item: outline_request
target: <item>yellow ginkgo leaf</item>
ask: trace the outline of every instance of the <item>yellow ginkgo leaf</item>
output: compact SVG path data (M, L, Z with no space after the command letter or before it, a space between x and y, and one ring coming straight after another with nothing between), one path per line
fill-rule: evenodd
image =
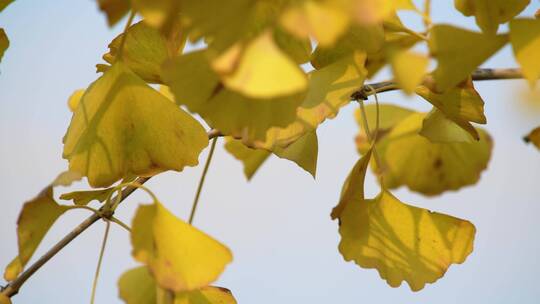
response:
M398 123L376 146L379 153L383 168L383 180L387 187L394 188L403 185L414 191L427 195L436 195L449 190L456 190L464 186L475 184L479 179L482 171L486 169L491 156L492 144L491 138L485 131L478 129L480 141L469 142L433 143L423 136L419 135L426 113L415 113Z
M537 147L539 150L540 148L540 127L536 127L538 128L533 129L528 135L524 137L524 139L527 143L531 143Z
M416 93L420 96L428 101L442 112L449 119L453 121L471 135L474 139L479 140L479 134L470 122L485 124L487 120L484 114L484 102L481 97L475 89L472 82L469 77L469 79L443 93L439 93L433 89L436 85L427 83L416 88Z
M122 53L122 60L125 65L141 78L147 82L154 83L163 83L160 76L161 70L161 65L167 60L178 54L184 46L186 40L179 26L172 28L173 32L167 37L163 33L141 21L133 25L128 29ZM108 46L110 51L102 57L107 63L112 64L116 61L122 40L124 34L120 34ZM110 67L98 64L98 71L103 72Z
M11 299L7 296L2 293L0 293L0 304L12 304Z
M525 9L531 0L454 0L455 6L458 10L466 16L475 16L476 22L483 32L490 34L495 34L500 24L506 23Z
M352 194L349 201L341 214L339 231L341 238L339 245L339 250L346 261L352 261L364 268L375 268L383 279L392 287L399 287L404 280L414 292L423 289L425 284L434 282L443 276L451 264L464 262L468 255L472 252L475 233L475 226L468 221L402 203L390 193L384 190L374 199L363 200L355 193L361 191L362 185L350 183L345 191L351 187ZM350 181L356 179L351 176Z
M394 13L398 10L415 10L416 8L414 4L411 0L352 0L350 9L353 16L353 20L360 24L375 24L382 21Z
M413 94L417 86L422 82L428 66L429 60L427 56L415 52L407 51L397 51L390 55L390 60L395 80L399 86L403 89L406 94Z
M47 187L35 198L25 203L17 221L17 230L19 254L6 268L4 273L4 277L7 281L11 281L15 279L23 269L26 264L32 256L47 232L57 219L67 210L67 206L58 205L53 198L53 191L52 187Z
M134 258L148 266L159 287L177 292L186 291L192 291L207 286L218 278L223 271L226 265L232 261L232 255L229 249L203 232L177 218L157 201L152 205L144 205L140 206L133 221L131 237L132 241Z
M197 165L200 152L209 144L205 129L192 117L162 95L147 85L122 63L115 64L87 89L74 113L69 127L64 139L63 157L69 160L69 170L81 172L93 187L106 187L128 175L149 176L165 170L181 171L184 167Z
M309 73L309 83L308 92L301 105L297 110L297 116L296 120L285 127L273 127L268 130L265 141L256 141L249 144L252 146L272 150L276 147L285 147L289 145L305 134L315 129L323 122L336 116L340 108L349 103L351 99L351 94L357 90L363 85L367 72L365 68L365 53L355 53L342 59L319 70L316 70Z
M71 112L74 112L78 106L81 99L85 92L85 90L84 89L80 89L73 92L68 99L68 107Z
M112 191L114 191L114 188L107 188L105 189L94 190L84 191L76 191L62 194L59 198L63 200L73 200L74 205L88 205L91 201L96 200L100 202L104 202L108 198L109 198Z
M130 0L131 4L135 10L139 13L144 17L144 21L150 25L157 28L162 28L174 18L178 13L180 1L172 0Z
M431 29L428 43L431 53L437 58L438 64L434 74L435 79L438 91L445 91L457 85L463 81L480 65L494 54L508 42L508 35L491 35L469 31L448 25L436 25Z
M310 40L306 39L298 38L279 28L274 29L274 40L278 47L289 56L292 60L298 64L302 64L308 62L310 59L312 51L312 45Z
M13 2L15 0L0 0L0 12L4 10L7 6Z
M285 29L301 38L307 38L311 36L318 41L319 45L324 46L332 46L337 40L346 30L349 24L349 14L344 10L342 6L337 5L337 1L315 1L307 0L298 6L294 6L285 11L281 18L281 23Z
M229 135L241 139L245 142L264 141L268 130L273 127L284 127L293 122L297 116L296 110L303 100L306 92L280 97L270 98L250 98L226 88L221 84L219 78L211 67L205 51L199 51L186 54L178 57L164 65L163 77L173 94L177 103L187 106L190 111L197 113L212 127L218 129L225 135Z
M119 21L129 12L130 8L130 0L97 0L99 8L102 12L106 14L107 18L108 25L111 27Z
M426 117L423 122L422 128L419 133L421 135L433 142L473 142L474 138L466 131L451 120L446 117L443 112L437 109L433 109Z
M143 266L126 271L120 278L118 283L120 298L127 304L219 304L236 304L236 301L229 290L221 287L209 286L194 291L173 293L169 293L158 287L154 279L147 268Z
M268 158L271 154L271 152L263 149L256 149L250 148L245 145L239 140L237 140L231 137L227 137L226 142L224 146L227 151L234 157L238 160L242 162L243 166L243 171L246 178L250 180L261 166Z
M528 80L531 86L532 87L540 77L540 62L539 58L540 50L540 19L515 19L510 22L510 39L516 59L521 66L523 74Z
M2 59L5 52L9 46L9 40L3 28L0 28L0 63Z
M227 88L240 93L248 97L257 98L272 98L290 95L304 91L307 86L307 79L305 74L293 60L277 46L273 38L272 32L267 31L262 34L247 44L240 57L235 70L230 74L221 76L223 83Z

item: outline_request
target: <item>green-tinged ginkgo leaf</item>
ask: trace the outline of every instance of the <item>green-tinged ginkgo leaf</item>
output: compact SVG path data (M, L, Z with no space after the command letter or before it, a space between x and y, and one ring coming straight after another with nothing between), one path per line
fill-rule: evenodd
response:
M53 197L53 190L51 185L45 189L35 198L25 203L17 221L17 231L19 255L5 268L4 277L7 281L11 281L15 279L23 269L32 256L47 232L57 219L67 210L66 206L57 205Z
M207 286L218 278L223 271L226 265L232 261L232 255L229 249L203 232L177 218L157 201L152 205L144 205L140 206L133 221L131 238L133 247L133 255L135 259L147 265L156 281L160 287L178 292L185 291L192 291Z
M428 43L431 54L437 58L438 64L434 74L438 91L445 91L457 85L464 80L480 65L494 54L508 42L508 35L490 35L466 30L448 25L436 25L431 29Z
M455 6L460 12L466 16L475 16L476 22L483 32L490 34L495 34L500 24L506 23L525 9L531 0L454 0Z
M451 264L459 264L464 262L468 255L472 252L475 233L475 226L468 221L402 203L390 193L384 190L374 199L362 200L357 192L361 191L362 185L349 183L346 190L351 189L352 193L349 201L341 214L339 231L341 238L339 245L339 250L346 261L352 261L364 268L375 268L383 279L392 287L399 287L404 280L414 292L423 289L425 284L434 282L443 276ZM350 181L356 179L351 176ZM362 174L354 171L353 174Z
M110 195L114 190L114 188L108 188L106 189L93 190L85 191L76 191L62 194L59 198L63 200L73 200L74 205L88 205L91 201L96 200L100 202L104 202Z
M515 19L510 22L510 39L516 59L521 66L523 74L529 81L532 87L540 77L540 62L539 58L540 50L540 19Z
M365 68L365 53L355 53L321 69L313 71L309 73L309 83L307 95L298 109L296 120L285 127L273 127L268 130L265 141L256 141L249 144L255 147L272 150L276 147L285 147L292 143L305 134L315 129L323 122L327 119L331 119L337 115L341 107L349 103L351 99L351 94L357 90L363 85L367 72Z
M454 87L442 93L436 92L434 89L435 85L427 83L416 88L416 93L428 101L442 112L449 119L453 121L477 140L479 139L478 133L470 122L485 124L487 120L484 114L484 102L481 97L475 89L470 78L463 82L456 87Z
M370 148L355 165L349 174L342 188L342 192L338 203L333 209L331 213L331 217L333 220L341 218L343 212L349 203L355 202L364 201L365 197L364 190L364 184L366 172L371 159L372 151Z
M54 180L51 184L51 185L55 187L58 186L62 186L66 187L71 185L73 182L81 180L83 177L83 175L77 171L67 170L68 171L61 172Z
M154 279L149 272L148 268L144 266L141 266L127 271L123 273L118 282L119 296L126 304L157 304L156 293L157 286Z
M5 52L9 46L9 40L3 28L0 28L0 63L2 59Z
M533 129L528 135L524 137L524 139L528 144L529 142L533 144L539 149L540 149L540 127Z
M337 40L346 30L349 24L349 15L337 1L309 1L303 1L301 5L293 6L286 10L281 17L281 23L283 27L293 34L301 38L313 37L322 46L332 46Z
M274 29L274 40L278 47L289 56L293 60L298 64L302 64L308 62L310 58L312 51L312 45L310 39L304 39L298 38L278 28Z
M15 0L0 0L0 12L4 10L7 6L13 2Z
M319 69L336 62L345 57L349 56L356 51L362 51L368 54L374 54L380 51L385 41L384 31L382 25L378 24L377 25L365 26L352 26L333 46L327 47L319 44L312 55L311 63L314 68Z
M429 58L425 55L409 51L398 51L392 53L390 56L390 60L395 80L405 93L410 94L414 93L417 86L422 82L428 66Z
M69 127L64 139L63 157L69 160L69 168L86 176L92 187L106 187L128 175L149 176L165 170L181 171L185 166L193 166L198 164L198 157L203 148L208 145L208 138L204 129L197 121L161 94L150 87L132 72L122 62L117 62L87 89L74 113Z
M85 92L85 90L84 89L80 89L73 92L68 99L68 102L67 102L69 110L72 112L74 112L78 106L81 99Z
M421 135L433 142L473 142L474 138L462 128L454 122L446 117L443 112L437 109L433 109L426 117L423 122L422 128L419 133Z
M223 75L221 78L224 85L230 89L248 97L257 98L270 98L284 96L302 92L307 86L307 77L297 64L274 43L273 35L269 30L247 44L239 58L235 69L231 74Z
M204 287L198 290L186 292L170 293L158 287L154 279L146 267L142 266L126 271L120 278L118 283L120 298L127 304L237 304L230 291L226 288L210 286Z
M178 57L164 65L162 76L174 95L176 102L181 105L186 105L190 111L200 114L207 123L212 127L220 130L222 134L240 138L245 142L264 141L268 130L272 127L284 127L293 122L297 116L296 110L303 100L306 92L275 98L250 98L226 88L219 82L219 78L210 66L205 50L186 54Z
M106 14L108 24L110 27L114 25L119 21L129 12L130 8L130 0L97 0L99 8L102 12Z
M245 145L239 140L237 140L231 137L227 137L226 142L224 146L227 151L234 157L238 160L242 162L243 166L243 171L246 178L250 180L261 166L268 158L271 154L271 152L263 149L256 149L250 148Z
M128 29L122 54L122 60L125 65L141 78L147 82L154 83L162 83L160 76L161 66L166 60L178 54L184 46L186 36L182 34L179 26L174 27L174 31L167 38L163 33L141 21L133 25ZM122 40L124 34L119 34L109 45L109 52L103 56L103 59L111 65L116 61ZM103 65L98 65L98 71L103 72L110 67Z
M376 145L382 164L383 181L387 187L394 188L403 185L414 191L427 195L436 195L449 190L456 190L465 186L475 184L479 179L482 171L486 169L491 156L492 144L491 137L484 131L478 128L479 141L469 142L435 143L418 134L422 128L426 113L415 113L400 122Z

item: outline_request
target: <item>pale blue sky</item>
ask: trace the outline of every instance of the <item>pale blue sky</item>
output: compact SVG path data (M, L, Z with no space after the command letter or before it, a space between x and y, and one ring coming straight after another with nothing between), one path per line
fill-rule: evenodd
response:
M522 142L521 136L540 124L540 111L519 101L526 86L524 81L477 82L477 88L485 99L489 130L496 141L492 160L478 185L430 199L401 189L394 193L403 201L471 220L478 227L474 251L463 265L452 266L444 278L415 294L405 285L397 289L389 288L374 270L365 270L343 260L337 249L339 239L336 223L330 220L329 213L337 201L342 182L357 159L353 139L358 129L353 118L354 104L345 107L338 118L323 124L319 131L319 150L318 175L316 180L290 162L275 158L268 161L249 184L245 182L240 163L225 153L220 141L194 224L228 245L234 253L234 260L217 284L231 289L241 304L299 303L538 303L540 299L537 276L540 271L540 186L540 152ZM36 194L67 166L61 156L61 141L71 116L66 105L67 97L76 89L85 87L97 77L94 66L122 26L109 29L93 1L36 1L20 0L8 7L0 16L0 26L5 28L12 44L0 64L0 188L2 194L0 266L6 265L16 253L15 222L22 203ZM14 303L84 303L88 301L104 225L94 225L33 276L14 299ZM97 294L97 303L118 303L116 283L120 273L137 264L131 259L129 239L124 230L113 226ZM201 168L187 168L182 174L166 173L152 180L149 185L166 205L180 217L187 217ZM58 221L37 251L38 256L89 214L74 210ZM474 21L451 11L452 1L436 0L434 4L434 20L454 23L475 29ZM149 201L145 194L137 193L123 204L117 216L129 222L137 204ZM416 99L407 99L399 93L387 93L381 100L427 110L426 103ZM485 65L492 67L515 67L510 48L507 47ZM374 195L378 189L371 176L367 182L367 192ZM523 14L531 16L540 5L534 0L531 8Z

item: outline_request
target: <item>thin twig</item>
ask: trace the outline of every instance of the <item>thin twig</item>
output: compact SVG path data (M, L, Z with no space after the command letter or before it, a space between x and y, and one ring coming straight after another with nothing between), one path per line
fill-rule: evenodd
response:
M210 164L212 159L217 141L217 137L215 137L212 141L211 147L201 176L193 203L188 222L190 224L192 224L197 207L200 196L204 183Z
M61 240L57 243L35 262L31 265L14 280L4 287L2 288L1 293L7 297L11 297L17 294L24 283L37 271L68 244L102 217L98 214L94 213L70 232ZM137 187L128 186L121 191L121 201L125 200L130 195L137 189ZM216 137L222 136L221 132L214 130L212 130L207 133L210 140ZM142 185L148 181L151 177L138 177L135 182ZM115 201L116 197L111 199Z

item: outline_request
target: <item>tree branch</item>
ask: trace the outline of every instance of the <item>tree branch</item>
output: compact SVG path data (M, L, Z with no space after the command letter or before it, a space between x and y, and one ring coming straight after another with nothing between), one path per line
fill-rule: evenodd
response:
M37 271L53 257L67 245L87 229L101 218L101 214L94 213L70 232L23 272L14 280L4 287L2 288L1 293L8 297L12 297L18 293L22 285ZM138 188L128 186L122 190L121 198L120 202L122 202ZM216 137L223 136L220 132L216 130L212 130L207 133L210 140ZM135 180L135 183L142 184L146 183L151 177L140 177ZM115 196L111 201L116 201L117 197ZM102 206L99 211L105 211Z
M493 69L485 68L483 69L478 69L472 73L471 77L473 81L493 80L512 79L520 79L524 77L519 69L511 68L497 69ZM384 81L382 82L374 83L365 85L359 90L353 93L351 96L352 99L359 100L357 99L367 100L368 96L373 95L376 91L376 93L380 93L389 91L400 90L399 86L393 81Z

